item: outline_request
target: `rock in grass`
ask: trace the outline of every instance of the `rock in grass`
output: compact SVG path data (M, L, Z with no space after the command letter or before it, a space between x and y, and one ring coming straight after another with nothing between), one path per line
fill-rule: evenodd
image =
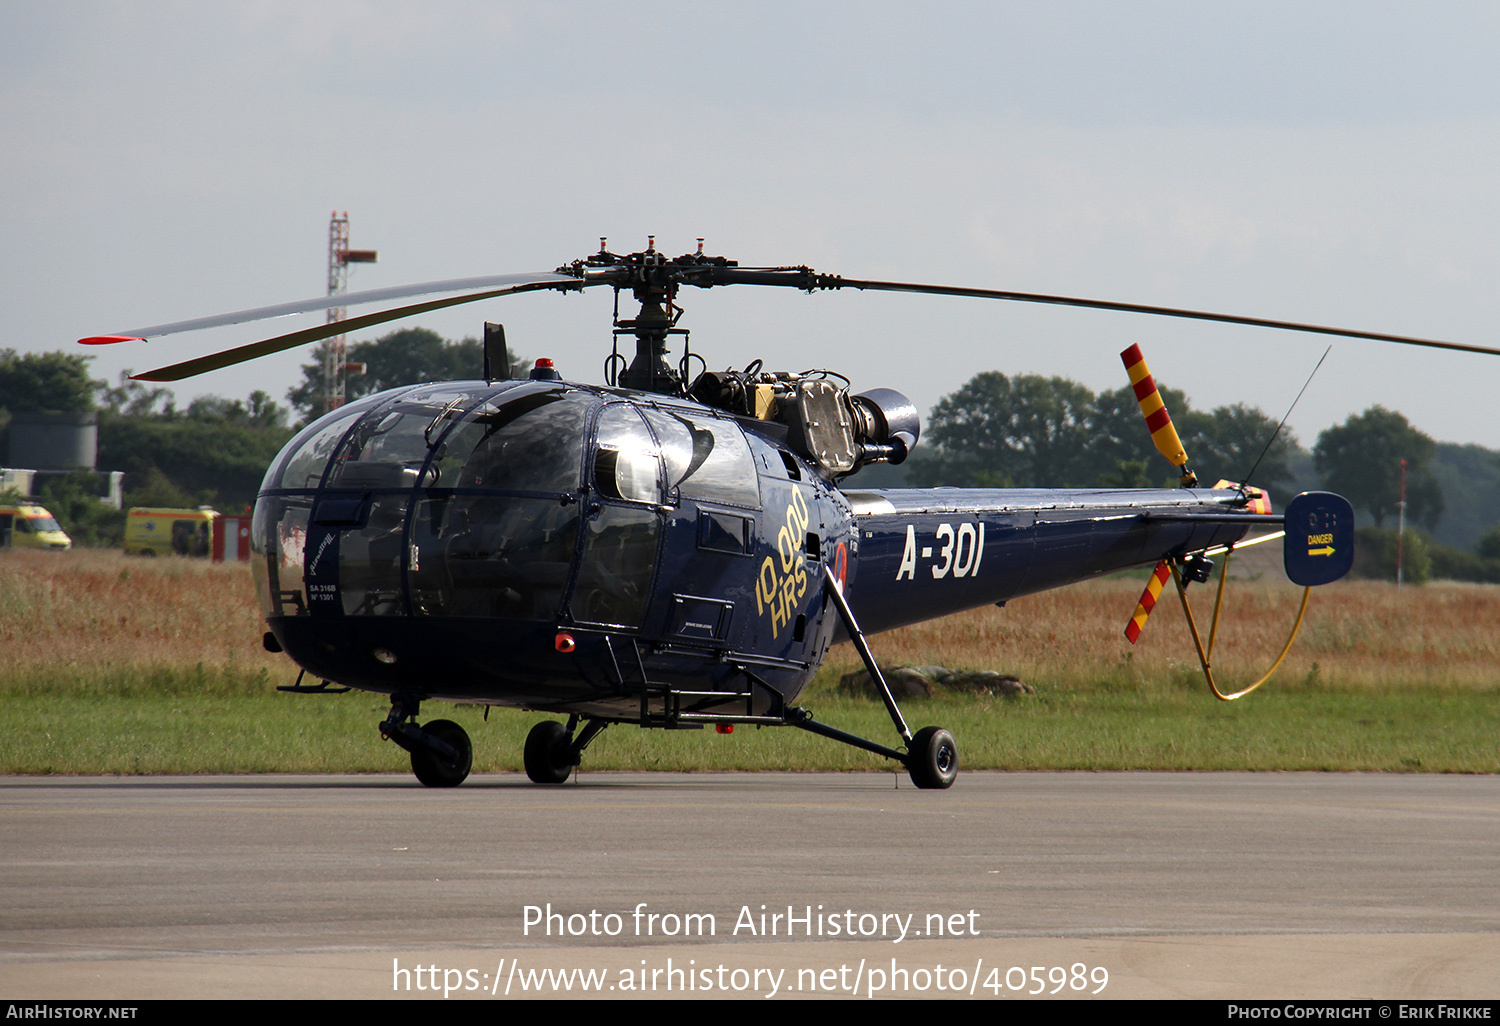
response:
M904 667L881 667L881 671L896 699L932 696L934 689L933 681L917 669ZM838 688L840 693L859 697L880 698L880 692L868 670L863 669L843 675Z
M1012 698L1036 693L1035 688L1012 675L1001 674L997 671L988 670L969 673L955 673L943 685L955 691Z

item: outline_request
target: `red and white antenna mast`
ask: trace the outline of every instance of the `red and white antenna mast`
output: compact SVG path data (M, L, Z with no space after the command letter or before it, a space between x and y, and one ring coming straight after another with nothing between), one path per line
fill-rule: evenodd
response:
M349 218L347 212L333 211L329 225L328 296L341 295L347 291L348 263L375 263L379 257L376 250L350 250L349 245ZM326 411L332 411L345 403L346 383L350 367L347 361L347 338L341 334L330 339L324 353L324 378L326 385ZM326 322L332 324L346 318L346 307L329 308Z

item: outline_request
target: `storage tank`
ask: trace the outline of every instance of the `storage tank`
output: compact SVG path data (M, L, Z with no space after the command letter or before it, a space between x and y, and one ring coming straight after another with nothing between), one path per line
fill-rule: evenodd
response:
M98 431L97 412L14 412L10 424L9 465L40 469L96 469Z

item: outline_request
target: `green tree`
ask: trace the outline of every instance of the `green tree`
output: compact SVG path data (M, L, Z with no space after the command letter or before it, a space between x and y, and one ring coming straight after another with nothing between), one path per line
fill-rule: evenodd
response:
M1396 530L1362 526L1355 531L1355 562L1350 574L1353 578L1396 580L1399 550L1403 583L1418 585L1426 583L1433 575L1434 564L1431 541L1418 531L1409 531L1400 539Z
M1210 485L1221 478L1264 487L1290 479L1289 459L1297 447L1295 436L1285 426L1276 434L1277 422L1256 408L1237 404L1215 408L1211 413L1190 413L1178 427L1192 467L1199 472L1204 484ZM1241 481L1246 476L1254 479Z
M125 485L129 502L136 505L175 505L211 504L223 511L235 511L252 503L268 466L293 434L284 424L284 417L272 418L272 424L258 423L245 405L217 399L195 401L188 411L169 410L150 416L122 416L108 412L101 414L99 429L99 466L126 472ZM148 502L134 494L146 488L159 497ZM240 416L225 415L223 406L239 407ZM170 494L176 501L160 501Z
M1489 530L1480 538L1476 548L1477 555L1485 559L1500 560L1500 527L1494 527Z
M76 546L89 547L116 547L122 545L126 513L105 504L99 500L99 485L93 472L82 471L71 474L51 477L41 488L39 502L51 512Z
M98 385L89 375L87 365L90 357L59 352L16 354L14 350L0 350L0 406L15 412L88 412L95 409L94 395Z
M1437 449L1434 440L1411 426L1403 415L1376 405L1321 433L1314 448L1315 463L1324 486L1347 497L1356 508L1369 511L1378 527L1398 512L1401 490L1402 461L1406 460L1406 494L1409 519L1433 527L1441 517L1444 506L1442 493L1429 465Z
M1115 390L1100 393L1096 399L1090 455L1094 463L1091 483L1106 487L1149 487L1155 485L1176 485L1178 474L1156 449L1132 389L1127 385ZM1188 440L1191 433L1183 431L1185 418L1190 421L1194 414L1186 393L1158 384L1158 390L1182 437L1193 467L1202 465Z
M933 410L924 437L928 452L922 462L914 466L910 479L916 484L992 486L1007 482L1020 487L1086 485L1092 482L1088 457L1095 397L1087 387L1060 377L1020 376L1013 379L995 371L978 374L957 391L943 398Z
M155 415L169 412L175 414L175 398L170 390L161 386L152 387L130 378L130 371L121 372L119 386L111 388L102 382L97 383L102 408L117 415L134 417Z

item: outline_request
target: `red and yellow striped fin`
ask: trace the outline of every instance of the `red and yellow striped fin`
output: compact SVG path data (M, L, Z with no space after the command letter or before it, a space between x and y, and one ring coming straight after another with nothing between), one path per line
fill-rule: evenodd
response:
M1182 468L1187 464L1187 455L1138 345L1133 345L1121 353L1134 393L1158 451L1175 466Z
M1257 514L1268 515L1273 513L1271 498L1266 490L1253 486L1243 485L1239 482L1235 482L1221 479L1214 485L1214 489L1226 489L1243 490L1249 501L1246 512Z
M1167 561L1161 561L1157 565L1142 595L1134 613L1124 632L1130 643L1135 644L1170 575L1170 570Z

